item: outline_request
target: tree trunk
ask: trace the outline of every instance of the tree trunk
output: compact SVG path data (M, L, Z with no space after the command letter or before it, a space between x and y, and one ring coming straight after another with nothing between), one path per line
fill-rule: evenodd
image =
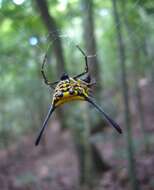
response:
M95 90L97 99L99 99L100 101L101 93L102 88L101 90L102 84L101 86L102 81L101 79L99 63L98 59L96 55L97 51L95 35L94 28L93 8L93 0L82 0L81 3L82 10L84 14L83 15L82 25L83 27L83 37L85 46L87 51L87 55L91 55L92 56L88 58L88 63L90 71L90 74L95 77L97 85ZM109 167L100 154L95 145L87 141L87 147L90 146L90 154L92 162L90 167L93 169L93 172L90 174L87 175L91 175L91 181L93 177L92 174L98 174L106 171ZM88 122L87 127L89 124L89 130L85 129L85 138L89 133L89 136L93 127L90 125L94 122L91 122L91 117L87 116L88 118ZM87 155L84 159L86 160ZM86 137L85 140L86 142Z
M80 185L87 186L91 186L92 184L93 173L92 170L92 160L90 142L89 144L90 133L89 122L86 107L87 106L84 102L80 107L83 114L82 115L80 118L77 118L78 122L74 128L73 129L74 138L77 152L78 157L79 169L79 179Z
M153 49L149 48L152 50L150 52L148 46L149 45L148 41L147 43L149 35L146 35L146 32L143 39L143 42L142 49L141 49L146 59L146 62L148 66L149 64L150 73L149 71L150 75L150 79L153 89L153 94L154 92L154 86L153 88L154 80L154 60ZM154 103L153 101L152 103Z
M65 63L63 54L62 43L59 37L60 36L58 31L58 27L57 26L54 18L49 13L49 12L46 0L36 0L37 5L40 11L41 16L46 28L47 28L49 35L51 43L52 42L54 41L53 49L54 51L57 63L57 72L59 79L62 74L62 73L66 72L65 69ZM62 127L66 128L67 123L66 125L63 109L64 108L61 108L57 110L59 120ZM55 35L57 36L56 41L55 39ZM54 35L51 34L53 33Z
M118 46L119 52L119 58L121 73L121 78L123 94L123 99L125 111L125 117L126 135L127 146L128 160L128 166L129 176L131 181L132 187L133 190L137 190L139 189L139 185L137 180L136 173L135 165L134 152L133 142L131 124L130 113L129 100L128 89L128 85L126 77L125 53L125 49L124 45L123 40L121 29L121 23L119 17L116 0L112 0L113 10L114 17L116 29Z
M97 57L96 54L97 53L96 42L94 31L94 26L93 9L93 0L84 0L80 2L82 3L81 4L84 15L83 13L83 37L85 46L87 51L87 55L95 55L88 59L89 66L90 70L90 73L96 78L97 84L96 90L97 94L100 94L101 89L102 85L101 86L102 82L100 74L99 62Z
M146 132L145 121L144 113L144 109L142 101L142 96L140 88L138 82L139 84L139 69L141 64L140 61L140 51L138 47L138 43L137 42L136 37L133 37L129 35L133 33L133 29L129 23L128 19L125 13L126 11L126 4L125 0L122 0L122 10L124 21L128 35L131 44L133 55L133 70L135 89L135 93L137 101L137 113L138 111L140 125L143 137L143 139L146 153L147 152L149 152L149 144ZM144 49L145 53L147 53L146 50L147 49Z
M76 147L79 164L79 181L81 185L91 187L93 186L93 182L98 178L95 177L99 174L102 174L102 172L106 172L109 168L110 169L109 165L103 160L101 155L95 145L91 142L90 141L91 132L90 131L90 122L89 117L87 111L87 105L85 104L81 105L83 116L77 119L79 121L73 129L74 138Z
M58 28L54 18L49 13L49 12L46 0L36 0L36 2L40 11L41 17L48 31L49 35L49 37L52 43L54 40L54 44L53 49L56 57L57 65L57 72L60 78L61 74L65 71L65 63L63 53L62 47L62 43L59 37L60 35L58 31L60 29ZM55 41L55 36L57 37ZM51 34L53 33L54 35Z

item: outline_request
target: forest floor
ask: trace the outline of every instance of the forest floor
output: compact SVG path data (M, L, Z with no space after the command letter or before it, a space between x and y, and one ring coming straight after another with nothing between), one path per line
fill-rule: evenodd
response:
M69 190L82 189L78 185L78 177L79 173L78 168L78 162L71 134L69 131L62 132L58 129L56 121L54 121L54 127L48 129L48 142L46 142L46 149L41 148L44 146L35 147L34 142L35 138L34 134L24 137L21 143L17 145L13 145L7 150L0 150L0 190ZM148 84L142 86L143 101L145 114L146 130L150 144L150 152L146 153L143 146L140 146L142 135L138 122L138 119L134 110L133 113L133 125L135 128L133 131L135 142L135 148L136 152L135 156L137 169L137 175L140 185L140 190L154 190L154 151L153 147L154 143L154 136L152 136L154 131L154 121L153 108L151 100L152 92L150 85ZM104 157L104 158L112 167L102 175L95 185L95 190L102 190L100 189L109 190L131 190L129 178L127 172L127 161L124 153L125 142L124 144L125 138L117 136L116 144L114 146L112 141L111 143L111 138L113 135L112 131L107 131L105 143L100 140L97 143L97 147Z

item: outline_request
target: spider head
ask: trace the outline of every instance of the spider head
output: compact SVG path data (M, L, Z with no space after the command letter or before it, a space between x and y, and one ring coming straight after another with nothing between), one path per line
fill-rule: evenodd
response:
M65 80L69 79L69 77L67 73L63 73L60 79L61 80Z
M90 75L86 75L88 76L84 79L82 80L85 81L86 83L90 83L91 82L91 78Z

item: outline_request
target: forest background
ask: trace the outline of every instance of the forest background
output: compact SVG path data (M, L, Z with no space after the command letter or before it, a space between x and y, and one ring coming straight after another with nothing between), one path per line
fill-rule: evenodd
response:
M56 0L0 0L0 109L0 190L29 190L33 189L40 190L56 190L93 189L97 190L101 189L150 190L154 189L154 152L153 148L154 142L154 84L154 4L153 0ZM34 143L38 132L41 127L52 100L52 92L44 83L41 73L41 65L45 54L47 53L47 64L45 70L50 81L57 81L66 69L70 77L83 72L85 64L83 55L76 47L77 43L84 50L89 57L88 62L93 81L96 81L96 85L93 89L93 93L96 100L106 111L122 128L124 134L120 135L105 122L103 116L86 103L78 102L65 105L54 113L43 136L40 146L35 147Z

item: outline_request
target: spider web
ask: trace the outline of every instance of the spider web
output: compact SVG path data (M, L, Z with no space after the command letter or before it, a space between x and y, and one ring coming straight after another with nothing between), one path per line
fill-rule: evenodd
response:
M53 31L53 30L48 34L45 36L44 37L41 43L45 43L46 45L46 49L45 51L48 51L49 47L52 46L57 39L60 38L63 40L67 41L68 46L68 48L71 43L74 47L77 44L81 44L82 40L82 31L80 31L80 34L76 35L76 32L73 28L71 32L66 31L57 29L58 30ZM132 11L138 8L139 3L140 5L141 0L136 0L129 10L129 12L125 13L126 18L130 13ZM142 29L142 24L140 25L138 25L136 29L129 34L130 37L133 38L133 36L137 36L139 31ZM44 50L39 43L36 45L41 51L45 52L44 51ZM120 16L120 23L122 23L124 18L124 16ZM111 5L109 12L110 11L109 15L110 14L112 14L112 7ZM68 25L70 28L74 26L72 23L73 22L70 22L70 26ZM118 27L119 26L114 24L114 29ZM97 20L98 15L96 15L94 19ZM95 10L93 11L97 12L97 8L94 7ZM138 47L139 48L143 45L141 44L139 44ZM0 14L4 17L7 15L3 15L2 12ZM126 39L125 42L126 44L129 39ZM20 31L24 32L24 30L20 29ZM80 37L79 38L75 37L77 36L80 35ZM53 40L50 39L51 35L53 39ZM80 21L80 25L81 23L83 21ZM103 27L103 22L102 24L102 29ZM99 52L95 52L96 54ZM1 5L3 2L2 0ZM81 28L83 27L81 26L80 26ZM81 17L80 19L82 19ZM92 38L91 40L93 40ZM89 10L89 7L88 8ZM57 34L58 33L60 34Z
M45 43L47 47L45 51L47 51L51 48L50 47L54 45L55 41L59 38L61 39L63 46L66 46L66 48L72 49L72 46L76 47L74 46L78 44L79 44L83 41L82 38L83 35L81 34L83 33L82 28L82 21L79 23L81 24L80 29L79 38L76 37L76 32L77 31L73 30L70 32L66 31L65 33L63 30L59 30L51 31L45 38L44 43ZM143 26L141 22L140 24L138 24L136 28L129 34L129 38L124 38L124 43L127 47L127 44L129 41L134 39L134 35L136 37L138 36L138 32L144 27ZM129 16L130 13L135 10L139 8L139 3L140 5L141 0L136 0L129 10L129 11L125 13L125 17ZM122 15L120 15L120 24L123 25L124 25L123 20L124 20L124 16ZM142 46L144 42L143 43L139 43L136 48L140 49ZM116 24L115 25L114 23L113 28L116 33L116 28L120 27ZM113 17L112 12L112 7L111 7L108 13L109 14ZM94 52L94 55L89 55L92 56L99 55L99 51L97 49L97 52ZM73 28L74 26L70 21L70 29L71 27ZM97 20L97 16L98 16L97 14L94 18L94 20ZM40 46L38 43L37 47L40 48ZM95 13L97 10L97 8L95 8ZM53 40L51 40L51 35L52 37ZM102 22L102 26L103 28L103 24ZM91 37L91 41L93 40ZM93 36L96 37L96 36L97 35ZM97 38L96 41L98 41ZM97 28L96 29L97 31ZM74 50L75 52L75 49Z
M63 41L62 42L63 47L67 47L62 49L67 49L71 52L73 47L73 51L78 51L75 49L75 45L78 44L83 44L83 37L82 32L83 34L82 27L82 19L80 16L76 16L80 19L78 20L79 24L76 27L80 26L79 32L80 33L76 32L76 28L74 30L74 26L73 21L71 22L70 23L68 19L68 25L69 31L65 29L64 30L60 30L50 31L50 33L41 37L41 40L34 46L33 47L34 49L37 48L40 50L40 54L43 60L44 55L47 51L49 55L50 53L50 47L53 47L56 40L59 38ZM127 45L127 44L131 37L131 41L133 38L138 36L138 33L142 28L143 27L142 23L140 24L138 24L134 31L133 31L129 34L129 38L125 38L124 41L125 45ZM139 8L139 3L140 5L141 0L136 0L129 9L129 12L126 12L125 15L126 17L133 11ZM96 21L99 15L97 13L98 10L97 7L94 7L94 21ZM99 59L101 57L100 52L98 49L95 53L94 51L94 55L88 55L91 56L91 57L97 55ZM123 26L124 15L120 16L120 22ZM108 14L110 14L112 18L113 17L112 14L112 6L110 6ZM142 43L138 43L136 48L141 48L143 44ZM98 45L97 29L97 25L95 35L97 43ZM114 30L119 26L114 24L113 26ZM26 39L21 39L22 43L20 44L23 44L25 40ZM19 31L20 31L24 33L24 31L21 27ZM4 18L6 15L3 15L4 14L0 13ZM84 69L84 62L81 67ZM78 54L81 58L82 60L83 58L82 56ZM107 64L103 62L102 60L102 64ZM81 46L84 50L83 45L81 45ZM103 28L103 22L102 24L102 30ZM16 55L16 57L19 57L19 55ZM74 67L78 66L78 65L74 65ZM51 35L52 37L53 40L51 40ZM32 34L32 36L34 35L35 37L35 34ZM91 38L90 40L92 41L93 39ZM81 62L79 60L78 64ZM73 59L76 60L76 57ZM104 16L103 20L105 18ZM70 61L73 62L73 61L74 60ZM29 40L28 38L27 41ZM41 60L40 62L41 65ZM43 47L42 45L43 43ZM44 47L45 45L45 49Z

